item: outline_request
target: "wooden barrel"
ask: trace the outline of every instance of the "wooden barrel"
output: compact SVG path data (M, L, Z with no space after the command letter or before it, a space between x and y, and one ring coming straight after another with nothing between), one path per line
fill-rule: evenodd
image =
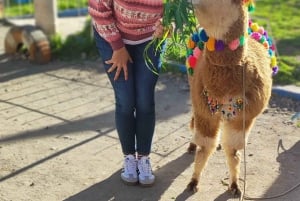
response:
M34 26L28 25L24 25L26 26L14 26L10 29L6 35L5 40L5 53L8 54L18 54L23 53L20 51L26 49L27 55L29 60L34 63L43 64L48 63L51 59L51 50L49 41L47 37L43 32L43 31Z

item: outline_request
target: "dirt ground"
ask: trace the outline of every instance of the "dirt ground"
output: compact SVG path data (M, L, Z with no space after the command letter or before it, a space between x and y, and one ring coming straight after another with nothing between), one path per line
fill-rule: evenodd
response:
M192 175L193 156L186 152L191 136L189 129L190 105L186 75L162 74L156 89L157 111L157 123L151 156L153 169L157 179L155 185L149 189L138 186L125 186L120 179L120 170L123 160L114 124L114 101L112 89L100 65L100 61L92 62L78 62L74 63L54 62L44 65L33 65L24 60L7 60L2 57L0 64L0 201L164 201L221 201L238 200L227 193L228 172L223 151L216 151L210 159L199 183L199 191L194 194L184 191ZM267 197L279 195L300 183L300 130L290 118L297 112L273 105L258 118L250 136L241 168L241 177L246 179L246 195L250 197ZM300 201L300 187L281 197L268 199L274 201ZM241 179L242 188L244 183Z

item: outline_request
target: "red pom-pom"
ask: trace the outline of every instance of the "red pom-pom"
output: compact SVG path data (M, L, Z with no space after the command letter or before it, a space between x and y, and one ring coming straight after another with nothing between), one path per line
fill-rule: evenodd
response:
M197 60L196 57L195 57L191 55L190 57L189 55L188 61L191 68L194 68L196 64Z

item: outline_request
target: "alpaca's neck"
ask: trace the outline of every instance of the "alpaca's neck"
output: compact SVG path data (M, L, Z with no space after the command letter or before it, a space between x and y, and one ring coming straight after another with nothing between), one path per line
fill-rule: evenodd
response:
M207 48L205 48L204 53L204 54L210 63L218 65L239 65L243 59L245 55L245 52L247 48L247 42L248 22L248 14L247 12L243 12L239 19L231 26L229 30L224 36L222 39L215 39L218 40L222 40L226 44L224 49L221 51L211 51ZM244 37L244 43L240 45L236 48L232 48L231 44L235 41L239 40L242 37Z

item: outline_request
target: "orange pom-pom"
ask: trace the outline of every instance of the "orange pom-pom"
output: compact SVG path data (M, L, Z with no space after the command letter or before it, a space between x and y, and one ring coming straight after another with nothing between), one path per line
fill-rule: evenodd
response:
M266 49L269 49L269 45L267 41L264 41L263 44Z
M213 38L209 38L206 44L207 49L210 51L214 51L215 49L215 39Z
M187 48L192 49L195 47L195 42L190 38L187 43Z

